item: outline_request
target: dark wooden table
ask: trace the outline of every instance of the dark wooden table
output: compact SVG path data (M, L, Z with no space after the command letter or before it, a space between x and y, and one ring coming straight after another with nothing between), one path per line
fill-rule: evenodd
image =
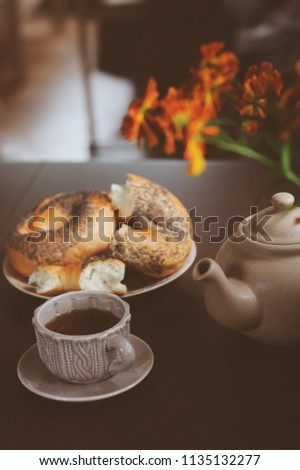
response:
M108 400L76 404L51 401L32 394L21 385L16 374L17 362L24 351L35 342L31 319L33 310L42 302L18 291L8 284L1 273L0 287L1 311L0 345L1 383L0 411L1 421L0 442L3 449L155 449L300 448L300 349L270 347L255 342L237 333L226 330L213 322L204 310L201 285L192 280L190 270L178 280L156 291L129 299L132 315L132 332L150 344L155 354L154 368L145 380L132 390ZM268 204L271 194L277 190L287 189L286 185L274 181L274 177L257 165L243 162L211 162L206 172L198 179L185 177L185 166L183 162L159 160L133 163L45 164L0 164L0 197L1 257L5 256L5 241L9 229L23 212L32 207L44 197L56 192L96 187L107 190L111 183L124 181L126 172L130 171L153 179L169 188L190 208L195 207L199 216L220 216L219 226L223 226L232 215L248 215L251 205L258 203L261 208ZM215 255L220 243L210 243L209 235L217 234L218 224L214 224L198 246L198 257Z

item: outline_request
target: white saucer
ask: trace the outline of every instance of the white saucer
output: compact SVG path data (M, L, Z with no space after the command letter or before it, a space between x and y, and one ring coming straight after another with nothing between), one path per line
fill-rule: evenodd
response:
M22 384L32 392L46 398L60 401L79 402L93 401L111 397L122 393L134 387L146 377L152 368L154 360L153 353L150 347L142 340L134 335L130 335L130 340L134 348L136 356L134 364L128 370L119 373L101 382L95 382L88 384L73 384L67 383L59 379L50 373L39 357L37 343L30 347L22 356L19 361L17 368L18 377Z

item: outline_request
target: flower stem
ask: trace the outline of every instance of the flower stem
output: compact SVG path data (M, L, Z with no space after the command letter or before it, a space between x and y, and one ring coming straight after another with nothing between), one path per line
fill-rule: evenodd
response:
M233 142L234 141L211 137L206 137L205 140L208 143L214 146L224 150L233 152L240 155L253 159L277 172L279 171L278 167L273 161L262 154L240 143Z
M300 185L300 179L292 170L291 166L292 162L291 163L292 158L291 153L290 143L287 139L283 144L281 148L281 169L283 174L285 178L292 182L297 186L299 187Z

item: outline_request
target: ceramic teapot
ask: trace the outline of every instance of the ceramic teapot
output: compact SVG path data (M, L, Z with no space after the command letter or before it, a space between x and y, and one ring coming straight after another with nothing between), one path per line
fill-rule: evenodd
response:
M294 207L294 196L288 193L277 193L271 198L272 206L247 218L238 225L237 229L232 236L228 238L218 251L215 261L209 258L205 258L197 262L193 270L193 279L202 281L204 289L204 299L206 308L211 317L222 325L231 329L238 330L250 337L265 343L276 345L291 345L300 344L300 207Z

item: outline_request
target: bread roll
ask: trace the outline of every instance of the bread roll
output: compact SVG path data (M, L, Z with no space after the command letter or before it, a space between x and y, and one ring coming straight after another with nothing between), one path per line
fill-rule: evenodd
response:
M172 193L158 184L136 175L129 174L127 183L122 186L113 184L109 195L113 206L118 212L120 220L125 222L115 234L113 244L113 255L120 259L137 270L152 277L161 278L174 273L183 265L190 251L192 242L192 233L190 219L187 209L183 205Z
M98 191L82 191L70 194L58 194L41 202L35 210L23 216L10 236L7 245L8 258L13 267L23 276L28 277L40 266L49 265L64 266L79 263L82 259L98 253L105 249L110 245L115 228L115 221L114 212L106 195Z
M76 290L97 290L108 293L113 293L121 295L126 294L127 290L126 286L120 282L124 279L125 271L125 265L121 260L109 258L105 259L93 258L80 263L63 266L55 266L51 265L39 267L29 278L29 284L37 286L37 294L52 296L64 292Z
M141 216L155 223L160 220L166 221L173 217L178 218L182 217L185 223L184 228L190 234L190 224L189 215L187 210L177 197L168 190L160 185L140 176L132 174L127 174L127 182L123 185L112 184L109 194L113 207L118 209L121 217L129 218L133 216Z

